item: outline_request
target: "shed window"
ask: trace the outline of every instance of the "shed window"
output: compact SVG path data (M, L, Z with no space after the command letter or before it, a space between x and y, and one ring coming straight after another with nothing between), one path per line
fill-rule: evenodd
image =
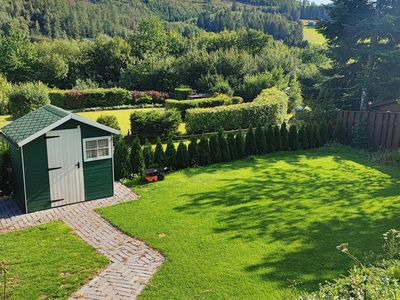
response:
M112 147L111 137L99 137L95 138L91 138L85 139L83 140L84 152L84 161L91 161L104 159L111 158L111 145Z

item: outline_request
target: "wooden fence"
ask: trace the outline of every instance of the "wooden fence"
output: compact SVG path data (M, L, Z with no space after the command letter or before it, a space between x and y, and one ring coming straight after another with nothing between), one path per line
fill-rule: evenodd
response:
M396 149L400 148L400 113L382 112L373 112L351 111L339 111L337 114L337 122L342 125L342 126L345 131L346 140L351 141L352 130L353 130L355 124L361 120L367 120L368 124L368 133L371 146L376 148L380 147L390 149Z

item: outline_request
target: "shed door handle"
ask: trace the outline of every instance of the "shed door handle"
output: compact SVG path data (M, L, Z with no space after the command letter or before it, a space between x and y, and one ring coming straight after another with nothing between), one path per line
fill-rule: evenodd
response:
M80 162L79 161L76 165L76 166L79 170L80 166Z

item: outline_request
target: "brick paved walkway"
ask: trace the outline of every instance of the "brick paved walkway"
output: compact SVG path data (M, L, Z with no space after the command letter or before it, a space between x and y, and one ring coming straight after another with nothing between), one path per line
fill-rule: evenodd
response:
M135 299L163 262L163 256L140 241L128 236L115 228L97 214L94 209L137 199L136 195L129 189L121 184L116 183L114 197L62 207L34 213L22 215L17 205L12 200L0 200L0 232L6 232L43 224L60 219L73 228L76 234L102 254L110 259L111 264L92 280L77 291L70 299Z

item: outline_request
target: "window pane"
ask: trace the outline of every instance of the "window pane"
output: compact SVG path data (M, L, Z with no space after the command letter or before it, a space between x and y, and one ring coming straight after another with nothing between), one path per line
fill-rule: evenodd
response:
M108 146L108 139L100 139L102 140L98 140L98 148L107 148Z
M97 150L87 150L86 153L87 158L89 159L96 158L97 156Z
M109 149L107 148L103 148L105 149L99 149L98 151L99 157L101 157L108 156L109 154Z
M96 149L97 147L97 141L95 140L93 141L86 141L86 149Z

